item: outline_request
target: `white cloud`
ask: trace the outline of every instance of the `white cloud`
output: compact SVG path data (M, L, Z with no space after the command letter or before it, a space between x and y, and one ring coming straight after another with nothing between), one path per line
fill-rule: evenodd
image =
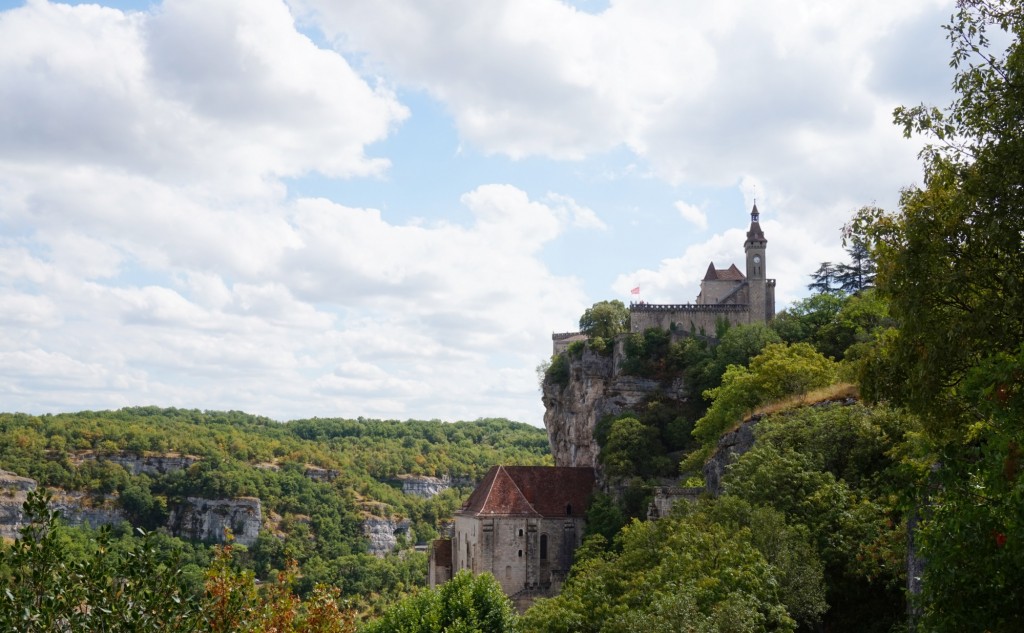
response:
M578 159L624 145L648 161L658 177L677 183L729 186L752 174L788 200L786 211L798 219L835 227L852 208L875 201L894 206L899 188L917 177L916 144L905 141L891 122L892 109L908 96L895 80L924 74L936 81L947 75L941 25L947 17L947 2L892 3L879 0L862 3L812 3L800 0L772 0L741 8L728 3L668 3L645 0L619 0L596 15L577 11L557 0L501 0L497 2L400 0L396 2L293 0L291 5L333 37L339 49L361 55L366 67L395 77L400 83L429 91L452 111L461 136L484 151L515 157L535 155ZM940 54L923 57L914 52L919 48ZM942 96L932 88L926 96Z
M708 225L706 213L699 208L683 201L676 201L674 205L684 219L698 228L702 230L706 229Z

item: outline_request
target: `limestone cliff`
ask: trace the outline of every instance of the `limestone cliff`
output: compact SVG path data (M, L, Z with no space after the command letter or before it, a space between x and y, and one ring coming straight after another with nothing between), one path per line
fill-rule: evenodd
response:
M15 539L19 536L18 531L23 524L23 505L29 492L37 488L37 482L31 478L22 477L7 471L0 470L0 539Z
M168 526L174 535L190 540L223 542L226 529L230 529L236 542L243 545L252 545L256 540L262 525L261 500L254 497L244 497L214 500L195 497L188 497L185 502L174 508L168 521Z
M362 523L363 531L368 541L368 550L370 554L381 557L395 550L398 537L408 533L411 523L408 519L402 519L367 516Z
M617 415L625 411L634 410L652 396L657 394L679 402L687 400L688 394L680 379L666 386L659 381L622 374L618 369L620 362L619 345L613 355L598 354L586 348L579 357L570 358L568 383L563 386L546 380L542 387L542 399L545 406L544 420L556 466L596 466L599 447L594 437L595 424L606 415Z

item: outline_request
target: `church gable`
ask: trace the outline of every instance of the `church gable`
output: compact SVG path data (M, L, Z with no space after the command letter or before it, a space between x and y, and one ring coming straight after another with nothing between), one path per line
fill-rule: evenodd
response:
M583 517L595 483L594 470L589 468L515 466L496 466L491 468L458 514L474 516L571 517Z

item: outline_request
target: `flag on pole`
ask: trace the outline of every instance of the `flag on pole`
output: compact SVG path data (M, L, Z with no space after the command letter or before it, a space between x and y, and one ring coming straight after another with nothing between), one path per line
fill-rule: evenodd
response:
M639 295L640 293L640 287L638 286L631 289L631 294L634 295Z

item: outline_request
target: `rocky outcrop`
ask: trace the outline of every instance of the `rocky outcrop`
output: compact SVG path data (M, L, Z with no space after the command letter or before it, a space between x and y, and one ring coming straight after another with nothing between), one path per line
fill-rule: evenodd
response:
M741 456L752 448L754 443L754 426L762 419L763 415L754 415L742 423L734 430L725 434L719 439L718 444L714 453L705 464L702 471L705 481L706 490L711 494L716 496L721 493L721 480L727 468Z
M373 516L367 516L362 523L363 531L367 538L369 545L368 553L381 557L393 551L397 544L397 537L408 533L411 524L408 519L392 519Z
M62 520L68 525L76 527L87 526L95 528L105 525L115 525L127 520L125 514L117 504L117 494L93 496L85 492L54 490L49 507L60 512Z
M37 487L37 482L31 478L23 477L7 471L0 470L0 538L7 539L15 539L19 537L18 531L23 524L24 519L23 510L23 505L27 498L28 493Z
M475 488L476 482L470 477L453 477L447 474L437 477L422 475L400 474L395 477L383 480L387 484L400 488L404 494L425 498L431 498L451 488Z
M188 497L185 501L174 508L168 521L168 526L174 535L187 540L214 542L225 542L225 529L231 530L235 542L244 545L252 545L256 540L262 525L261 504L259 498L249 497L214 500L195 497Z
M615 354L606 356L585 348L579 357L570 359L568 384L564 386L545 381L541 391L545 410L544 421L556 466L596 467L599 448L593 434L597 422L606 415L618 415L624 411L633 410L656 394L681 402L690 397L680 379L667 386L658 381L621 374L618 370L621 355L620 346L616 345Z
M72 454L70 457L73 464L77 465L87 460L94 460L105 461L119 464L128 472L133 475L145 474L152 475L158 475L186 469L201 459L196 456L173 453L162 454L154 453L148 453L140 455L129 452L124 452L108 454L98 454L90 452Z
M337 470L323 468L311 465L306 465L304 472L304 476L314 481L321 482L331 482L339 476L339 471Z

